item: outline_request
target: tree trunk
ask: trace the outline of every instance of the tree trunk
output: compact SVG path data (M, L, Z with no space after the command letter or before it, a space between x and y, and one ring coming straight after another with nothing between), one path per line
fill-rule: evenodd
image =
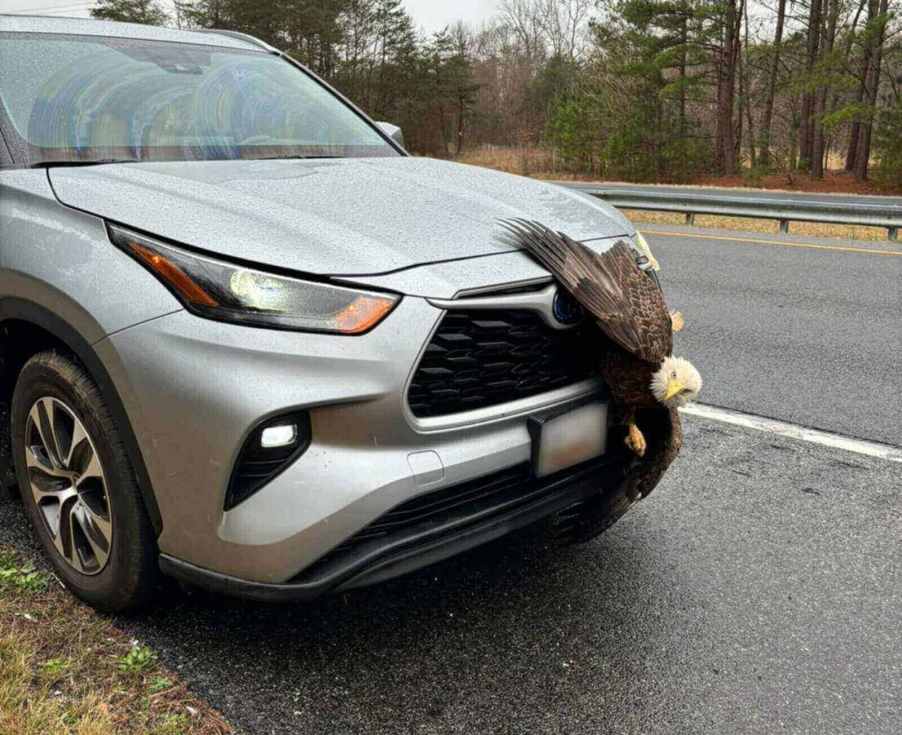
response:
M811 175L816 178L823 178L824 173L825 141L823 126L823 118L826 112L828 89L828 83L824 83L817 91L813 121L813 138L811 168ZM821 45L822 51L821 58L827 60L832 53L835 41L836 29L841 8L841 0L827 0L826 5L828 12L825 36Z
M847 35L842 58L847 60L851 59L852 51L860 18L868 0L859 0L856 11L850 25L845 29ZM857 131L854 121L850 133L850 139L854 134L854 139L855 145L853 146L851 140L847 151L847 155L845 163L845 171L851 171L853 166L854 158L853 148L857 148ZM841 85L834 90L830 106L830 112L834 111L839 108L840 103L843 97L843 90ZM860 103L861 99L856 100Z
M464 119L466 111L466 98L461 94L458 98L458 112L456 144L456 156L460 156L463 148L464 138Z
M748 102L746 94L745 75L744 65L741 53L737 57L737 82L738 86L737 115L735 126L734 139L735 157L738 162L740 162L738 167L741 169L741 154L744 131L744 116L748 107Z
M860 132L853 170L856 179L863 181L867 179L871 149L871 140L879 87L882 62L882 50L886 25L885 21L888 9L888 0L880 0L877 14L880 18L880 26L874 37L872 49L871 60L866 78L866 101L869 107L868 116L861 122Z
M736 73L739 45L739 22L741 22L741 8L737 8L736 0L726 0L725 7L717 91L716 150L715 167L724 175L734 175L737 169L736 150L736 140L733 115L734 108L733 103L736 84Z
M679 104L679 132L681 140L685 141L687 131L686 124L686 84L688 29L687 24L687 18L684 16L681 21L680 37L681 43L680 63L679 68L681 85L680 89Z
M815 93L808 88L802 93L801 116L799 138L799 168L810 168L813 154L814 131L813 120L815 109ZM810 7L807 37L806 73L808 85L811 82L818 57L820 40L822 0L811 0Z
M749 63L743 63L742 67L745 79L743 97L745 101L745 106L748 129L748 139L751 167L756 169L758 162L757 157L753 113L752 115L751 92L751 73ZM749 29L748 0L746 0L744 10L745 34L744 38L745 44L745 51L747 55L750 48L749 37Z
M679 141L677 167L681 176L689 176L689 159L687 147L687 98L686 87L688 56L687 50L688 34L688 24L686 15L683 15L680 21L680 51L678 68L680 84L678 103L678 128L677 133Z
M871 37L867 34L863 50L861 74L856 95L856 103L863 107L867 90L867 86L873 52ZM861 120L856 118L851 125L846 161L845 171L854 172L861 134ZM879 9L879 0L867 0L868 10L868 23L872 20Z
M777 15L777 22L774 40L774 45L768 81L768 88L762 125L760 152L760 160L763 167L768 168L770 164L770 149L774 103L785 19L786 0L779 0Z

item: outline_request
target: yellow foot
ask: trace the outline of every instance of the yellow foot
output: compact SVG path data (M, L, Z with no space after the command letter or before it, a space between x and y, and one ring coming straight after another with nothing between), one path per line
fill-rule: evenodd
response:
M674 333L680 332L684 329L685 325L685 321L682 313L678 311L675 311L670 314L672 322L672 328Z
M639 457L644 457L647 447L645 438L641 431L636 424L630 424L628 428L628 434L625 440L625 445Z

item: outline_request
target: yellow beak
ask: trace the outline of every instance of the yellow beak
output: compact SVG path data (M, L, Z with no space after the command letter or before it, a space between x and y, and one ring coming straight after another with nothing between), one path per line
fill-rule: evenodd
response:
M670 400L679 394L683 389L683 385L677 380L672 379L668 381L667 388L665 393L664 400L666 401Z

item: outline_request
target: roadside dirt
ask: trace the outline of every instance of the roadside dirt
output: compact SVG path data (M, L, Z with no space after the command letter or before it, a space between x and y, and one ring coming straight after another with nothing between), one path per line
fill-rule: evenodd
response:
M859 182L852 175L845 172L828 172L822 180L800 174L775 174L753 181L741 176L723 177L703 177L695 183L701 186L730 187L769 189L815 193L882 195L902 194L902 190L883 189L873 182Z
M754 178L747 175L721 176L704 176L688 181L679 182L679 185L735 188L762 189L817 193L882 195L902 195L902 188L882 188L873 181L859 182L850 174L840 169L842 161L831 161L833 169L827 172L823 179L816 179L801 173L783 173ZM609 183L657 183L663 185L674 185L674 182L626 182L590 175L568 173L562 170L556 158L551 151L541 148L510 148L486 146L481 148L467 151L455 159L459 162L486 167L536 178L579 181L597 181Z

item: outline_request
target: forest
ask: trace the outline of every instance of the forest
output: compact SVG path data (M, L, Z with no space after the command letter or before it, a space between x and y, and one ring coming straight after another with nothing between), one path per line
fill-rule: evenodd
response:
M476 28L460 22L427 36L398 0L178 0L170 7L153 0L101 0L93 12L94 17L164 24L184 28L216 28L247 32L279 47L339 88L373 117L403 126L409 149L415 154L485 161L513 159L520 173L552 172L597 178L653 182L691 182L707 176L740 177L751 185L769 175L816 180L835 175L897 191L902 184L902 0L502 0L496 17Z

